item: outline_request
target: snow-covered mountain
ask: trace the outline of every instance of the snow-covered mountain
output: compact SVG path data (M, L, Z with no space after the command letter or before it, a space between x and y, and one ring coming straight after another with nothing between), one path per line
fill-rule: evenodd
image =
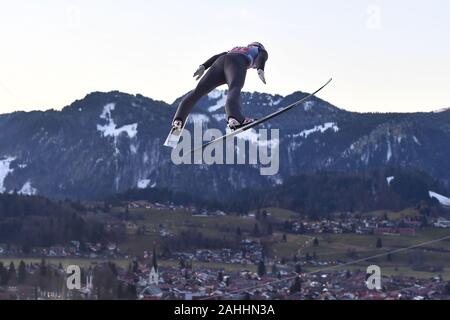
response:
M450 190L450 110L428 113L398 114L368 114L348 112L317 98L312 99L295 109L263 125L262 128L280 128L280 170L278 175L266 177L260 175L259 167L254 165L174 165L170 158L170 150L162 146L172 117L179 100L170 105L141 96L115 92L104 93L94 92L59 111L17 112L0 116L0 192L19 192L25 194L38 194L61 198L67 197L86 199L99 198L131 188L167 188L215 198L242 188L263 187L282 183L289 177L301 173L319 170L359 171L372 168L396 166L417 168L425 171L442 182ZM188 129L195 122L202 121L205 127L225 129L224 105L227 92L214 91L199 102L190 118ZM259 118L304 97L307 93L297 92L285 97L259 93L243 93L242 100L246 115ZM251 140L257 132L251 132L245 136Z

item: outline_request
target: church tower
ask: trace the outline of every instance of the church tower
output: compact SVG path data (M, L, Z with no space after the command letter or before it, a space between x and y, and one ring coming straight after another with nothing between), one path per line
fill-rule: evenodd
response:
M154 248L153 250L152 263L152 267L149 276L149 284L153 284L158 285L159 281L159 276L157 263L156 252Z

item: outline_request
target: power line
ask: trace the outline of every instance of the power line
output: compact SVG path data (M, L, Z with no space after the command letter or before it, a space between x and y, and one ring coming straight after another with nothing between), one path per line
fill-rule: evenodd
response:
M444 241L450 239L450 235L445 237L421 243L407 247L398 249L375 255L351 261L347 263L342 264L323 268L310 272L304 273L304 275L311 275L317 273L331 270L340 268L354 264L381 257L396 253L402 252L432 244ZM222 296L228 294L236 294L242 292L256 289L266 287L266 286L281 283L287 281L291 281L297 278L298 275L286 278L278 280L271 281L266 283L245 288L235 290L231 291L221 294L213 295L203 299L203 300L207 300Z

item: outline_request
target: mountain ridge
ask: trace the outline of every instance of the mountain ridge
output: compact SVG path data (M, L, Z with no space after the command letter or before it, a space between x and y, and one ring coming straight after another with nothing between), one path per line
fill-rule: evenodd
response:
M450 175L448 143L450 136L450 112L408 113L359 113L341 109L322 99L314 97L290 112L262 125L261 128L280 128L280 172L276 177L260 177L258 168L251 166L175 166L170 161L170 151L162 147L172 116L181 97L171 104L136 94L129 94L118 91L102 92L98 91L90 93L60 110L21 112L0 115L0 128L3 133L0 139L0 174L9 171L0 181L0 185L7 192L25 189L47 196L59 198L100 198L135 187L168 187L178 191L197 191L209 197L246 188L271 186L299 173L324 170L346 171L350 172L389 166L411 167L426 171L439 180L449 189ZM243 111L251 117L258 118L308 95L300 90L287 96L242 92ZM205 120L204 127L225 129L223 106L227 91L215 90L200 100L193 111L188 128L192 128L192 121ZM3 159L12 159L7 165Z

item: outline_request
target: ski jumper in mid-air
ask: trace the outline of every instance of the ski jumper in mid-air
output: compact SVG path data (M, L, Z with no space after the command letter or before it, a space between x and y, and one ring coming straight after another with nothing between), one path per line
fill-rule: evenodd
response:
M220 85L227 84L229 88L225 108L229 129L235 130L252 122L254 119L247 118L242 114L240 94L245 82L247 71L249 69L256 69L261 80L264 84L266 83L264 70L266 62L268 58L268 54L263 45L257 42L254 42L244 47L236 47L229 51L213 56L198 68L194 75L198 80L201 79L196 88L186 95L181 102L173 119L172 126L172 130L182 130L188 116L199 99ZM209 70L204 74L207 69Z

